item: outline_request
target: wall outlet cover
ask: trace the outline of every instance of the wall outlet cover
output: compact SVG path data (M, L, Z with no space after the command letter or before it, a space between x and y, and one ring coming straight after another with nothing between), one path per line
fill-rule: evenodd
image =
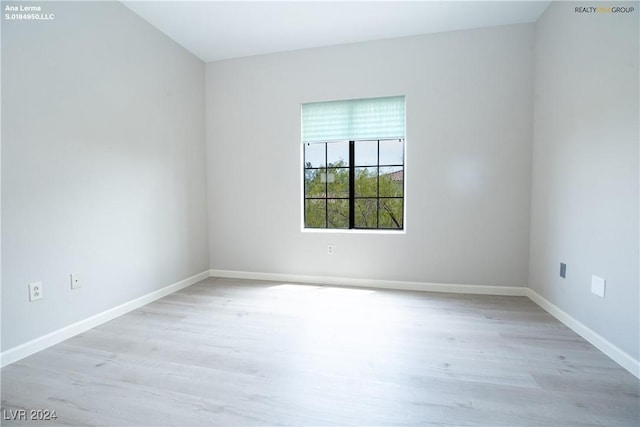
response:
M80 273L71 273L70 275L70 279L71 289L76 289L81 287L82 285L81 280Z
M600 277L593 275L595 276L592 276L591 288L591 292L596 295L604 299L605 295L606 280Z
M29 301L33 301L38 300L43 298L43 287L42 282L34 282L36 283L31 283L28 285L29 291Z

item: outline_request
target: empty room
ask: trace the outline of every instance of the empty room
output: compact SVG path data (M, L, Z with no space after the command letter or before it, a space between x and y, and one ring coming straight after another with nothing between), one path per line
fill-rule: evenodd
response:
M1 426L640 426L640 2L496 1L3 1L1 25Z

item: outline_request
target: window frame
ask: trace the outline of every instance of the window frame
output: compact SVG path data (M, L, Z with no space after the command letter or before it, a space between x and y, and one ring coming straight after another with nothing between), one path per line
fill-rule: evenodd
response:
M301 181L302 185L301 192L302 207L301 211L301 229L305 232L364 233L397 234L406 234L406 187L406 137L399 138L377 138L357 139L346 141L326 141L302 142L301 147ZM329 166L328 151L328 144L347 141L349 145L349 159L348 166L341 166L337 168L348 169L349 173L348 192L347 197L329 197L328 182L325 182L325 188L324 197L307 197L306 178L308 170L323 170L327 173L336 166ZM380 196L380 168L395 167L401 168L403 176L401 196ZM402 208L401 228L380 227L381 200L400 200ZM376 196L357 196L355 177L357 168L372 167L376 169ZM355 218L356 210L355 204L357 200L368 200L375 200L376 206L376 227L365 227L357 226ZM330 227L329 220L329 209L328 204L330 200L348 200L349 219L347 228L338 228ZM398 141L402 143L402 164L381 164L380 153L380 143L386 141ZM324 200L325 222L325 227L307 227L307 204L309 200ZM355 160L356 144L367 142L376 142L376 165L358 165ZM307 167L305 147L313 144L324 145L324 166Z

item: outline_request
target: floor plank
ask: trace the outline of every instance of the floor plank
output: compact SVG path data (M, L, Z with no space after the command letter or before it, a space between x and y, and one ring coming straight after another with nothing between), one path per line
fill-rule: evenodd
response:
M203 426L347 425L538 426L640 426L638 380L526 298L341 288L226 279L208 279L2 369L2 425ZM9 420L17 409L54 409L58 417L54 422Z

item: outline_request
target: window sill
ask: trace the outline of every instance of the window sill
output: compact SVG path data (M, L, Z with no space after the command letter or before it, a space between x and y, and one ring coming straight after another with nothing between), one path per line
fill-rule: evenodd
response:
M402 235L406 234L406 230L390 230L368 229L333 229L311 228L302 228L302 233L306 233L331 234L367 234L390 235Z

